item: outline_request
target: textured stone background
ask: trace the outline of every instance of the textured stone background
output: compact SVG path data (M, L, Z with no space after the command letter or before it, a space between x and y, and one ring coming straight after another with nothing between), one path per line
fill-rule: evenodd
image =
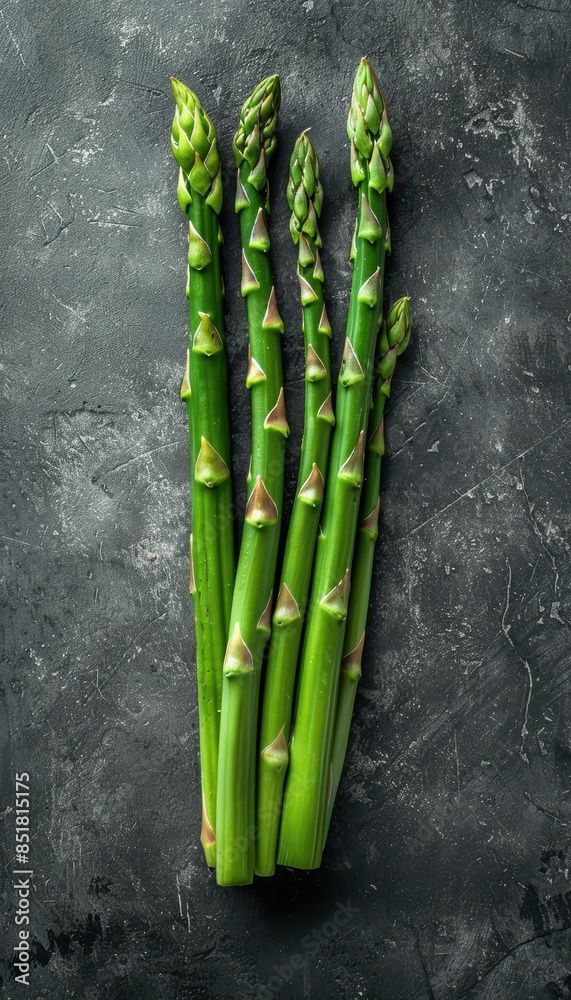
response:
M15 935L10 871L14 840L13 781L17 769L32 773L34 963L28 996L35 998L226 998L552 1000L571 998L571 912L570 475L569 106L569 3L414 2L187 0L58 0L46 8L31 0L5 0L0 13L2 69L0 162L3 505L1 523L3 634L0 712L3 875L0 922L2 998L24 996L8 968ZM349 282L348 248L355 201L349 178L345 122L352 77L362 54L368 55L380 74L393 123L396 186L390 209L394 250L388 269L388 297L411 294L416 327L390 402L381 545L374 582L365 668L345 777L322 870L308 875L287 870L246 890L218 890L203 864L198 839L197 737L190 606L186 592L187 448L184 410L177 401L186 336L184 220L175 202L176 173L167 142L173 109L168 80L173 73L196 89L218 125L229 185L224 221L236 472L242 501L248 449L244 313L238 290L238 229L232 210L231 138L240 105L259 78L278 70L284 87L272 226L279 302L285 321L290 495L301 428L302 357L293 248L288 233L284 189L291 142L309 124L321 158L325 193L323 261L339 359ZM359 911L332 934L338 903ZM292 954L306 959L303 970L288 969Z

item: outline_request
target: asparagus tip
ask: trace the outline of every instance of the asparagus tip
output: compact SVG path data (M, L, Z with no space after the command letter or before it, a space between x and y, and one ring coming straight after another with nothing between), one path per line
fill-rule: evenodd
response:
M236 164L239 169L246 162L250 170L248 180L259 192L267 185L266 168L276 146L275 134L281 95L279 76L274 74L261 81L245 102L241 111L239 125L233 140L233 150Z
M323 198L323 190L319 178L320 172L317 154L306 129L300 134L295 143L290 160L290 167L287 194L288 205L292 213L290 221L290 233L295 244L300 243L300 238L305 234L315 240L317 246L321 246L317 220L321 213ZM312 262L313 254L306 260L302 254L309 253L303 238L300 245L300 263L306 265Z
M221 166L217 148L216 128L194 92L175 77L171 77L171 85L176 106L171 133L171 150L181 170L178 195L180 207L186 212L194 194L202 196L217 214L221 210L222 198Z

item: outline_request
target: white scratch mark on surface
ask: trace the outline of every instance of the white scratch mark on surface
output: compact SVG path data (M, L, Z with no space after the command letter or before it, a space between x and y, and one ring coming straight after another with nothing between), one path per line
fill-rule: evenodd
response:
M53 299L63 308L68 311L83 323L85 323L86 319L85 315L81 313L68 304L65 303L61 300L52 292L50 293Z
M505 605L502 617L502 630L506 639L518 658L525 668L528 679L528 687L524 710L524 714L521 732L521 742L519 750L520 755L525 762L529 763L527 755L524 751L525 738L528 733L528 721L530 704L533 688L533 677L529 663L523 658L516 648L514 643L510 635L511 625L506 623L506 617L509 610L511 593L512 573L510 561L506 557L506 562L508 569L508 576Z
M554 595L557 596L559 591L559 573L555 562L555 558L548 548L539 527L537 520L534 515L535 504L531 503L525 484L522 468L520 471L520 478L521 488L525 497L528 511L528 515L534 532L538 539L541 547L551 565L554 575Z
M126 460L110 468L101 470L93 475L92 482L96 483L105 476L106 477L132 463L138 461L166 448L181 444L179 440L175 440L159 445L140 454L133 456Z
M460 795L460 787L459 764L458 752L457 741L457 736L455 728L453 732L454 743L454 747L456 766L457 794Z
M37 549L41 549L43 547L32 543L28 542L22 539L15 538L8 536L0 535L1 539Z
M9 36L16 50L21 61L23 66L26 67L26 63L24 59L19 45L5 18L3 11L0 10L0 15L4 23Z
M404 535L396 539L392 542L387 543L387 547L391 547L399 544L419 531L465 498L468 497L472 498L474 491L505 470L556 434L571 422L571 418L569 418L522 452L517 455L507 463L499 468L494 470L477 483L461 494L440 510L433 514L419 525L412 529ZM395 457L397 452L391 457Z

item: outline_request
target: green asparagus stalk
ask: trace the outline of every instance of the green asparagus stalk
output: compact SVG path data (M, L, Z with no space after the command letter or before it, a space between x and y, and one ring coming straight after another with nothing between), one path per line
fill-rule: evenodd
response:
M331 400L330 349L331 331L323 298L324 277L319 254L321 240L317 224L323 197L317 156L308 135L304 132L296 142L291 159L287 196L291 214L290 231L298 250L298 275L302 308L305 351L305 420L297 489L288 530L276 605L272 621L272 635L264 679L258 763L256 872L260 875L273 875L275 868L282 795L287 765L293 695L297 662L323 496L331 430L334 419Z
M361 664L370 594L380 506L381 464L385 451L384 428L384 412L386 401L390 398L391 384L397 358L408 347L411 331L411 318L408 298L402 298L396 302L384 321L381 316L379 327L376 378L373 389L372 406L368 422L368 437L365 459L365 473L359 512L359 522L352 567L352 584L349 602L335 718L331 759L331 782L327 807L325 841L343 768L357 688L361 675Z
M275 133L280 96L279 78L273 75L259 85L243 107L233 147L238 172L235 210L239 213L242 245L242 294L246 300L250 350L247 384L251 391L252 423L252 455L249 482L251 490L247 503L223 673L217 809L217 880L220 885L236 885L252 883L255 859L255 785L258 699L262 658L271 628L272 592L276 570L283 495L285 438L289 432L285 410L281 354L282 321L279 315L271 267L268 229L269 195L267 168L276 145Z
M354 263L345 348L337 391L336 414L320 535L317 544L308 620L302 651L294 723L279 840L278 863L306 869L319 867L322 854L335 708L350 586L350 575L363 473L364 450L378 320L381 305L385 252L389 245L385 192L392 188L393 176L389 155L392 138L385 107L372 67L363 58L356 74L348 122L352 156L351 175L359 194L358 217L352 252Z
M171 80L176 106L171 136L172 151L179 166L178 202L188 218L189 237L187 295L189 299L190 337L181 397L187 404L189 424L191 463L192 527L190 550L190 590L194 597L202 791L202 826L201 839L207 863L215 865L216 792L222 675L221 667L226 643L234 578L234 549L227 372L224 338L218 216L222 203L222 182L215 127L194 93L176 79Z

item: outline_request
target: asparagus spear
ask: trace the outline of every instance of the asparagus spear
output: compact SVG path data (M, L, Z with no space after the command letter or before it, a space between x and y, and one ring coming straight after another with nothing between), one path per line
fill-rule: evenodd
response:
M408 298L402 298L396 302L384 321L381 316L379 326L377 376L373 389L372 406L368 422L368 437L365 461L365 475L359 511L359 524L352 567L352 586L349 602L335 718L331 759L332 765L324 844L327 833L344 763L357 687L361 674L361 661L364 643L380 508L381 462L385 452L384 429L384 409L391 390L391 384L397 358L408 347L411 331L411 318Z
M187 293L190 310L190 339L181 397L187 404L191 449L192 532L190 550L190 589L194 596L203 813L201 839L207 862L212 867L215 863L216 786L222 677L221 666L226 642L234 577L234 552L227 375L223 321L218 218L222 202L222 182L215 127L194 93L175 78L171 82L176 105L171 137L172 151L179 166L178 203L188 217L189 236Z
M385 256L389 244L385 192L392 188L393 174L389 157L391 138L384 102L371 66L364 58L357 69L348 121L352 158L351 175L359 194L359 211L353 246L354 268L345 347L336 400L336 419L322 520L322 534L318 537L308 622L303 646L278 851L278 863L306 869L319 867L322 852L334 717L350 585L350 573L357 522L360 488L362 484L364 449Z
M298 655L323 496L331 429L334 419L331 400L330 351L331 331L323 299L323 274L319 252L321 240L317 224L323 197L317 156L308 135L304 132L296 142L290 162L290 175L287 192L289 206L292 211L290 226L292 238L298 249L298 275L302 307L305 348L305 420L296 498L293 505L273 619L272 636L264 679L258 764L256 873L260 875L273 875L275 866L283 787L287 767L293 693Z
M242 294L246 300L250 345L250 358L246 385L251 389L252 423L252 453L250 486L229 627L229 640L224 661L219 755L217 825L217 880L220 885L249 884L253 879L255 851L255 768L259 685L262 656L270 633L272 592L276 568L283 494L285 437L289 434L284 399L280 336L284 329L277 306L269 253L270 243L267 227L269 192L266 170L276 145L275 133L280 96L279 78L273 75L258 85L243 107L233 147L238 172L235 210L239 213L242 245Z

